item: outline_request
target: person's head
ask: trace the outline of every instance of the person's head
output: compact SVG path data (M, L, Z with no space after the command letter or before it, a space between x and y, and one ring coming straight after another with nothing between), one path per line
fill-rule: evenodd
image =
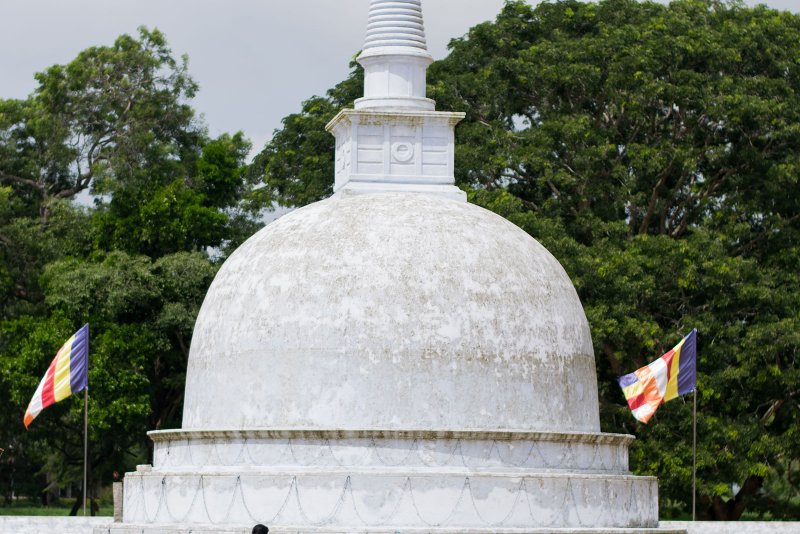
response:
M253 528L252 533L253 534L268 534L269 530L265 525L259 524Z

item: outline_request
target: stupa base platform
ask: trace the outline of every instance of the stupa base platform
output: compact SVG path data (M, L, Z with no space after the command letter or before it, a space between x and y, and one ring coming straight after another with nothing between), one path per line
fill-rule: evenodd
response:
M622 528L618 529L610 528L533 529L508 529L500 528L478 529L429 528L421 529L400 529L392 527L337 529L321 527L276 527L270 526L270 534L428 534L686 534L686 530L669 528ZM252 534L252 525L239 527L201 526L203 525L181 528L168 525L114 525L107 528L96 528L92 534Z
M250 533L235 525L267 524L276 532L356 532L561 533L612 534L671 532L658 529L657 479L630 475L627 465L630 436L593 433L412 431L381 431L254 430L250 431L164 431L150 434L155 444L153 466L140 466L137 472L125 475L122 523L98 532L112 533L171 534L194 532Z

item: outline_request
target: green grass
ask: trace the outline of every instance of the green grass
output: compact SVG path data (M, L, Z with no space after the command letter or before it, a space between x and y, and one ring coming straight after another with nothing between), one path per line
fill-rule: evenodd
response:
M59 504L50 506L38 506L33 504L29 501L16 502L10 505L0 505L0 516L68 516L74 501L62 500ZM96 516L113 516L113 506L110 504L101 504ZM82 507L78 512L78 516L83 516ZM87 516L88 514L88 502L87 504Z

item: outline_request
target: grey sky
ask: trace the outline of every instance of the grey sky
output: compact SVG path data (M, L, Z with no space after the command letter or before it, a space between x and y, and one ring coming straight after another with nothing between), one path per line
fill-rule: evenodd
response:
M259 151L285 115L298 110L301 102L313 94L320 94L347 75L350 57L361 48L370 0L0 0L0 98L23 98L35 88L33 74L53 64L67 62L88 46L109 44L121 33L135 33L137 26L157 27L165 33L174 52L189 55L191 73L202 87L193 105L204 115L212 136L227 131L243 130ZM504 0L424 0L424 6L429 46L435 58L444 57L448 40L462 35L475 23L495 18ZM779 9L800 10L799 0L770 0L762 2Z

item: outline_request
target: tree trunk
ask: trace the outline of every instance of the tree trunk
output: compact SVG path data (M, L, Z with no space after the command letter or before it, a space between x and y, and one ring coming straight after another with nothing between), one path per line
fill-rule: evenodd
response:
M83 501L83 484L81 484L74 504L70 511L70 516L77 516L79 510L81 509Z
M734 498L727 501L718 496L711 499L708 509L708 518L713 521L738 521L741 517L751 499L763 486L764 478L760 476L750 475Z
M83 506L84 484L81 480L75 503L70 512L70 516L76 516ZM91 484L92 477L91 468L91 462L88 467L87 474L88 480L86 484L89 498L87 498L87 505L93 513L90 515L95 515L93 508L95 505L93 500L89 502L93 495Z

